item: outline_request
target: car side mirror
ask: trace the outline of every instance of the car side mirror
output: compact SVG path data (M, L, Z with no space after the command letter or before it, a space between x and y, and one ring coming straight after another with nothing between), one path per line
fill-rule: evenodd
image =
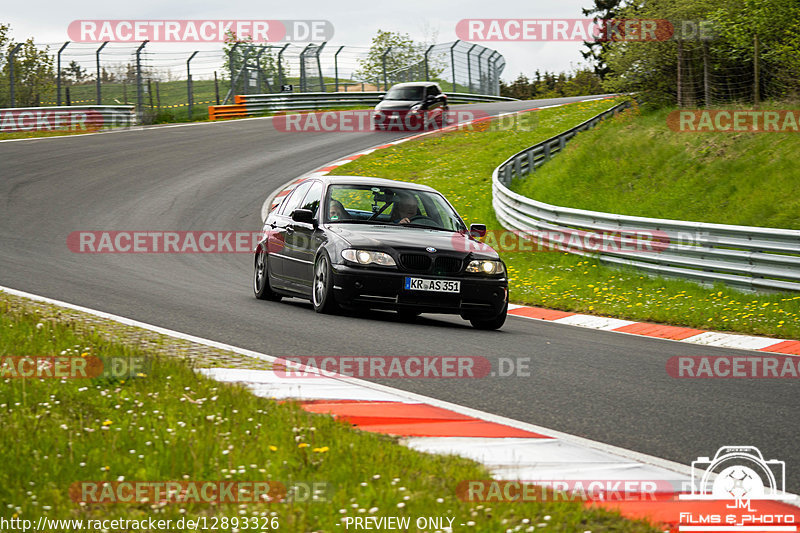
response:
M487 234L487 229L485 224L470 224L470 234L474 237L483 237Z
M312 211L307 209L295 209L291 214L291 219L296 222L310 224L314 224L314 216Z

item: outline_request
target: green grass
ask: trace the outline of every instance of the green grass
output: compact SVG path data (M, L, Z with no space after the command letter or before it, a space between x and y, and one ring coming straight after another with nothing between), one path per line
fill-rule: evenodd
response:
M223 384L200 376L186 362L113 341L90 330L73 317L47 316L19 298L0 296L0 356L54 356L145 357L149 367L132 378L56 379L0 379L0 458L4 468L0 469L0 517L36 520L41 516L63 519L170 519L206 517L278 517L280 531L339 531L342 516L448 516L473 526L457 530L500 531L519 526L522 532L546 523L548 531L657 532L645 523L627 521L610 512L588 509L576 502L500 503L484 504L460 501L455 493L459 481L489 478L483 466L459 457L421 454L401 445L389 436L360 432L331 417L309 414L297 405L256 397L243 387ZM172 503L164 505L153 502L81 505L70 500L69 489L76 481L279 481L290 487L312 482L328 484L317 500L238 504Z
M512 189L526 196L554 205L640 216L742 225L800 229L800 141L797 133L732 133L728 132L704 133L674 132L666 124L671 109L657 111L625 113L587 132L582 133L550 164L544 165L533 178L516 181ZM771 106L776 109L795 109L797 105Z
M512 302L633 320L660 322L683 326L800 339L800 296L789 294L746 294L722 285L706 288L691 282L648 277L635 270L609 268L596 260L560 253L501 253L509 268L510 296ZM373 176L416 182L434 187L445 195L468 223L485 223L491 229L502 229L495 217L491 204L491 175L494 168L514 153L563 131L612 106L615 101L601 100L536 111L535 130L526 132L462 131L427 137L375 152L334 170L332 174ZM537 172L537 176L547 168L559 166L567 155L561 154ZM596 157L605 157L602 150L595 148ZM585 133L572 142L580 144ZM759 134L767 139L774 134Z

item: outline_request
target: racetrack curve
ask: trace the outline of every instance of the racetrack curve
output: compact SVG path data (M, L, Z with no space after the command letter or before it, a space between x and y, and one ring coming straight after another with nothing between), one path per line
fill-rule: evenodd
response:
M686 464L725 445L755 445L768 457L787 461L787 490L800 492L800 449L797 445L798 425L793 420L800 402L797 380L675 380L667 375L664 364L671 356L749 353L513 318L498 332L475 331L459 317L425 316L415 323L400 322L393 313L374 313L360 317L316 315L308 302L293 300L276 303L255 300L251 287L253 257L249 254L78 254L67 250L67 234L80 230L260 230L260 208L269 192L291 179L351 153L403 136L391 133L284 133L276 131L268 118L170 127L159 127L92 135L0 143L0 284L276 356L333 355L472 355L488 357L530 357L531 376L464 380L382 380L392 386ZM575 98L476 105L469 107L498 113L583 99Z

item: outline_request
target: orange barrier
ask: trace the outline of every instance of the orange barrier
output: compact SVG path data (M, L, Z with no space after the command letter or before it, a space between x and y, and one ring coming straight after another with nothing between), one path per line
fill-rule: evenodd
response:
M209 106L209 120L215 120L238 117L248 117L247 106L240 104L234 105L223 105Z

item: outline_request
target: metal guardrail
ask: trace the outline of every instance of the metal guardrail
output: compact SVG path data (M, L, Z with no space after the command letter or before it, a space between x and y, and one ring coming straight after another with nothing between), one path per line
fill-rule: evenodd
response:
M44 131L75 130L93 130L129 126L136 124L136 117L133 106L93 105L89 106L30 107L24 108L0 108L0 133L9 132Z
M235 105L209 106L209 116L210 120L246 116L253 116L270 112L301 110L333 109L360 106L375 106L386 92L380 91L351 93L344 92L334 93L323 92L311 93L285 93L250 95L235 95ZM512 98L489 95L482 95L459 93L449 93L448 102L452 104L483 102L516 101Z
M513 155L494 170L492 178L493 206L498 219L505 228L518 231L521 237L535 239L544 246L586 256L593 256L612 264L639 268L653 274L692 279L707 283L719 282L750 290L800 291L800 230L728 225L631 216L554 206L525 197L508 189L513 180L529 176L556 153L578 132L591 128L599 121L627 106L621 104L561 134ZM655 246L635 246L625 249L615 246L596 246L610 235L640 238L644 233L655 237Z

